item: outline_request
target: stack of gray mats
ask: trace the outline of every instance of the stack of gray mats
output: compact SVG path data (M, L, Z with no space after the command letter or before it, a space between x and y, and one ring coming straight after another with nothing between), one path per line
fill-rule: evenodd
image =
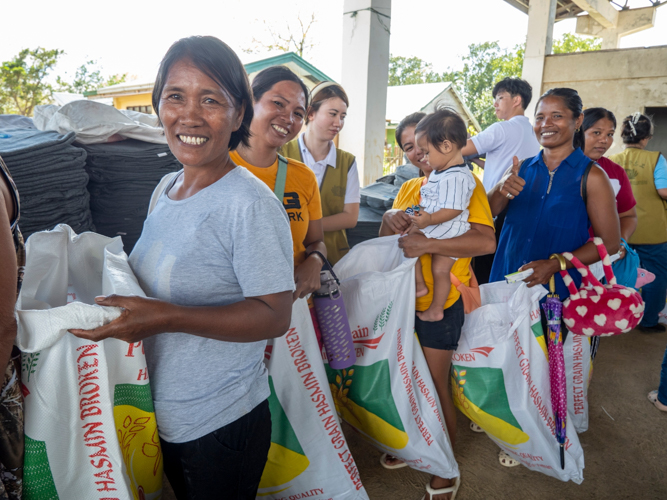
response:
M36 129L33 122L32 118L19 115L8 115L0 115L0 129L4 130L13 129Z
M110 237L121 235L125 251L129 254L140 236L147 213L151 194L164 175L182 168L166 144L157 144L129 139L119 142L81 145L88 153L86 169L90 177L88 188L91 195L90 207L97 232Z
M95 230L89 208L89 194L87 190L88 176L85 171L86 151L72 145L75 138L75 133L63 135L53 131L43 131L27 128L14 128L18 126L29 126L27 122L22 125L14 119L12 125L3 118L0 123L5 124L7 128L0 128L0 156L4 159L17 186L21 200L21 212L20 227L25 237L42 230L49 230L59 223L69 224L76 233Z
M412 178L419 176L419 169L410 164L398 166L395 173L382 177L372 184L360 190L360 209L356 228L347 229L348 241L351 247L361 242L378 236L383 214L386 210L391 209L394 201L403 183Z

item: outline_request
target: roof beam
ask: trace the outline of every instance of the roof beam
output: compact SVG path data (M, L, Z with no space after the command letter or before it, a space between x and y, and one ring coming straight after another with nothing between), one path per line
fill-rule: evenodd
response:
M655 23L657 6L644 8L623 10L619 12L617 25L613 28L605 28L589 15L581 16L577 17L576 33L581 34L591 35L602 38L602 50L619 48L620 38L634 33L654 27Z
M506 0L504 1L521 11L526 14L528 14L529 5L529 0Z
M608 0L572 0L574 4L575 4L585 11L595 20L601 25L606 28L615 28L618 23L618 12L611 4Z

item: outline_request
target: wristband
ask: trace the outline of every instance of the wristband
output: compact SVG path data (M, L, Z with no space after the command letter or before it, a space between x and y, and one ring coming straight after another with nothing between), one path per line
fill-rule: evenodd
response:
M316 250L314 250L307 254L306 258L314 254L318 256L321 260L322 262L322 266L326 265L327 261L326 257L320 252Z

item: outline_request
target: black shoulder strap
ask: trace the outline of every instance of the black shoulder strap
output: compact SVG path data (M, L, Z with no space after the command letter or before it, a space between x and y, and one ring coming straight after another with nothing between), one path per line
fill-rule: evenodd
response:
M591 160L586 169L582 177L582 198L585 206L587 206L587 180L591 169L596 163L595 161Z

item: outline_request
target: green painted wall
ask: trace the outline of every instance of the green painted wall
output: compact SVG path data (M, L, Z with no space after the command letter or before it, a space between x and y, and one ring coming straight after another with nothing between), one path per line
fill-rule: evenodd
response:
M395 128L387 128L386 131L386 141L387 145L391 145L392 147L396 145L395 130Z

